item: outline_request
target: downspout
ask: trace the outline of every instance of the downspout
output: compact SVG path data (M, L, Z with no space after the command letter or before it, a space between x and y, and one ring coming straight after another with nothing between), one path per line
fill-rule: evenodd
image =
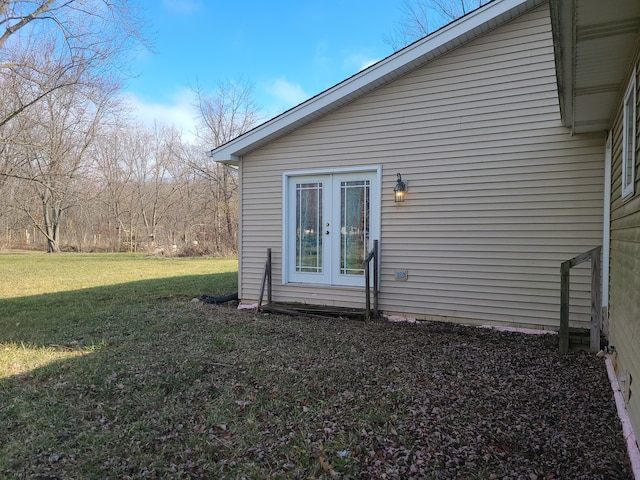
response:
M602 272L602 328L606 337L608 338L609 332L608 300L609 290L609 266L610 244L610 220L611 198L611 181L612 147L612 135L610 130L607 136L605 151L604 180L603 225Z

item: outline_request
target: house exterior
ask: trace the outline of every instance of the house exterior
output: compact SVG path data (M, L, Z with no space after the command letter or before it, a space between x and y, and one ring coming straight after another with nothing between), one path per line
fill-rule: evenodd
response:
M561 122L555 70L550 7L546 0L496 0L211 152L213 160L239 165L240 178L239 296L244 303L255 303L260 293L267 247L272 249L273 300L280 302L297 302L363 308L365 301L362 261L374 240L380 240L379 307L385 314L429 319L558 330L561 262L603 243L604 130L575 134ZM588 328L590 320L589 264L572 270L571 325ZM393 202L399 172L408 189L405 203Z
M638 178L640 150L640 2L633 0L613 0L604 4L596 0L579 0L572 2L552 0L551 5L555 46L559 96L563 123L578 135L587 132L605 132L605 174L603 260L603 309L609 341L617 353L616 371L629 415L635 432L640 432L640 391L633 379L640 379L640 185Z
M273 300L362 308L365 302L362 263L374 240L379 240L379 308L387 315L554 330L559 329L560 263L602 244L603 330L616 354L616 371L634 430L640 432L640 273L640 1L611 0L604 9L601 0L496 0L211 152L212 159L238 166L240 177L239 296L244 303L255 303L260 294L267 247L272 249ZM591 320L589 263L571 270L571 326L588 328ZM393 202L399 174L407 187L405 203Z

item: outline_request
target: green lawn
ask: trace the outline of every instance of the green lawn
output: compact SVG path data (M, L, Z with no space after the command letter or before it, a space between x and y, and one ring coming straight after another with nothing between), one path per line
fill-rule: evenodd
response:
M139 378L130 378L130 369L151 372L155 366L148 361L158 355L171 364L173 354L162 350L173 347L184 352L195 344L181 345L173 343L199 312L189 301L204 294L222 295L237 291L237 259L157 258L134 254L71 254L49 255L37 253L0 254L0 406L0 473L49 471L50 467L17 467L15 462L40 463L36 458L44 450L53 452L62 443L60 439L77 427L74 437L81 449L104 448L100 435L86 438L95 427L82 429L87 415L95 415L113 399L104 389L114 385L117 393L125 392L124 384L139 387L146 383ZM65 472L73 478L101 477L104 470L91 458L80 458L76 468ZM144 405L138 403L141 398L128 397L114 403L127 411L118 417L132 415ZM169 374L161 382L171 382ZM124 383L114 381L122 375Z
M146 314L149 308L172 301L182 302L203 295L223 295L237 290L237 259L155 258L137 254L67 254L53 255L28 253L24 254L0 254L0 273L4 279L0 285L0 329L3 341L30 347L47 347L54 345L82 351L109 340L111 335L120 335L125 321L133 328L140 328L130 320ZM0 367L0 375L7 374Z
M298 318L235 310L232 305L207 305L190 301L201 294L222 295L236 291L236 260L151 258L137 255L82 255L0 254L0 478L80 479L177 478L391 478L452 479L535 478L629 478L630 470L602 360L586 355L558 356L556 338L528 336L434 323L415 325L330 319Z

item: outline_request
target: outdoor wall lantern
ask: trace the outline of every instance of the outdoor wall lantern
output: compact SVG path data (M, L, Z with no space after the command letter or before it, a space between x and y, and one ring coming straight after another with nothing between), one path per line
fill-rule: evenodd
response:
M394 199L396 203L403 202L405 201L406 192L407 190L406 183L402 181L401 173L397 173L397 182L394 188Z

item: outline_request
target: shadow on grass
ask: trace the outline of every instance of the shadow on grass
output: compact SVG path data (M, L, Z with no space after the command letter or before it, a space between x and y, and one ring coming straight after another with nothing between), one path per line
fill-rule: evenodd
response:
M194 275L137 281L78 290L0 300L0 343L14 343L32 346L57 346L74 349L91 347L101 343L109 333L117 332L121 335L144 332L144 323L148 323L147 312L151 306L174 302L185 303L204 294L216 296L228 294L237 290L237 275L235 271L215 274Z
M133 282L66 292L0 300L0 358L4 365L0 369L0 478L91 478L145 476L139 465L162 469L167 475L179 459L171 460L172 455L182 455L183 444L165 458L163 447L181 428L179 419L189 418L197 396L187 398L189 389L200 378L202 359L224 347L226 341L215 332L205 332L212 309L190 300L203 294L219 296L236 290L236 273L186 276ZM233 305L218 309L224 314L235 315Z

